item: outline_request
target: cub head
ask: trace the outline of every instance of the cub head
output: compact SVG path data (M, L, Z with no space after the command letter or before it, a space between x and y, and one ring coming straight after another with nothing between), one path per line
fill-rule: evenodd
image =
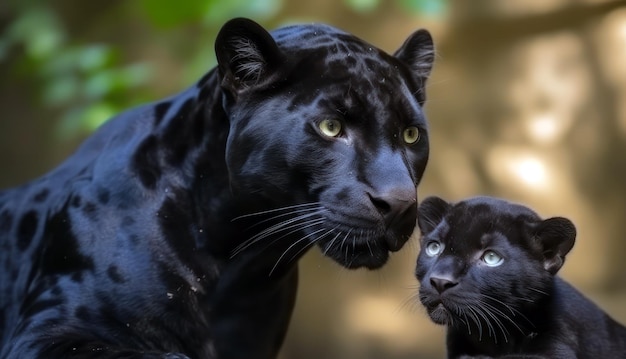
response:
M427 125L422 108L425 100L425 83L430 73L434 57L433 42L428 32L421 30L411 35L393 56L351 35L326 25L303 25L284 27L270 33L248 19L234 19L223 26L216 40L216 51L223 98L223 107L231 123L225 154L231 188L236 195L254 199L258 206L248 210L258 212L272 210L274 215L264 230L274 238L295 238L302 243L319 245L324 253L348 268L362 267L377 268L385 264L390 251L399 251L416 227L417 203L416 188L427 164L429 149Z
M482 328L491 328L489 335L496 335L495 330L506 336L505 328L517 326L515 331L533 323L527 323L531 317L526 310L540 303L541 299L550 294L553 277L561 267L567 254L574 245L576 231L572 222L565 218L557 217L543 220L529 208L498 199L486 197L478 197L452 204L437 197L429 197L420 204L418 223L421 232L420 251L417 261L416 276L420 283L419 297L432 320L437 324L462 326L475 333Z

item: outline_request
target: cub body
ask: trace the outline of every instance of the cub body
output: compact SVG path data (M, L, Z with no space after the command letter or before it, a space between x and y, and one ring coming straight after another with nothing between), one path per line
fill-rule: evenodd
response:
M575 358L582 359L605 358L626 358L626 328L614 320L569 284L556 275L575 241L576 229L570 220L560 217L542 219L529 208L498 199L486 197L478 197L451 204L438 197L429 197L422 202L419 208L418 222L421 233L421 247L416 268L416 276L420 283L419 297L433 322L447 326L447 358Z

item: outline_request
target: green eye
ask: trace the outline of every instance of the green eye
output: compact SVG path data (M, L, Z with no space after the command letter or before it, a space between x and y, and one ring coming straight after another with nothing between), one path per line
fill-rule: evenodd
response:
M443 251L443 247L439 242L435 241L432 241L427 244L425 248L425 252L429 257L433 257L438 255Z
M408 144L413 144L419 141L420 137L420 133L419 129L415 126L410 126L403 130L403 140Z
M338 137L341 133L342 129L342 125L340 121L335 119L324 119L318 125L320 130L323 135L330 137Z
M503 258L497 253L491 250L487 250L483 255L481 258L486 265L493 267L500 265L503 261Z

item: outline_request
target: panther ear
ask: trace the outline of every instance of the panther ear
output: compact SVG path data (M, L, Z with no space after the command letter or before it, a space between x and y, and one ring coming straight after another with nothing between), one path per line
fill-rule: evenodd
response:
M269 81L277 68L283 61L283 57L275 41L267 31L254 21L244 18L236 18L227 22L221 29L217 36L215 43L215 48L222 88L230 92L235 98L240 93L248 88L265 84Z
M418 208L418 226L423 236L434 230L443 219L449 210L451 206L447 201L435 196L425 198Z
M568 219L561 217L552 217L541 222L534 232L534 236L540 243L542 248L544 260L544 268L553 275L556 274L563 264L567 253L571 250L574 244L576 235L576 229L573 223Z
M407 38L403 44L394 54L395 57L409 66L418 82L420 89L418 95L418 101L423 105L425 98L424 89L425 83L430 75L432 68L435 54L433 41L429 32L423 28L415 32Z

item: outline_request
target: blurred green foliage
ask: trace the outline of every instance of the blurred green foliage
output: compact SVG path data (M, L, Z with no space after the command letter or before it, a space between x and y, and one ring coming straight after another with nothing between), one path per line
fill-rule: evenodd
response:
M55 127L57 140L67 140L91 132L109 118L127 108L153 98L149 84L155 73L150 63L145 60L129 64L121 46L107 43L86 43L68 30L61 10L46 1L24 1L12 0L8 6L12 19L0 35L0 65L8 62L13 73L35 83L39 97L36 102L47 108L61 111L61 117ZM142 0L131 2L112 2L108 11L133 17L133 21L141 22L140 26L150 32L164 34L186 28L202 35L188 39L188 46L194 46L194 53L186 57L187 68L181 79L181 85L208 68L213 60L213 47L203 42L214 37L218 26L230 18L240 16L250 17L262 22L274 19L284 7L283 0L189 0L176 2L174 6L170 0ZM394 0L399 4L411 11L431 14L444 11L446 0ZM383 0L344 0L344 4L356 13L370 12L385 5Z

